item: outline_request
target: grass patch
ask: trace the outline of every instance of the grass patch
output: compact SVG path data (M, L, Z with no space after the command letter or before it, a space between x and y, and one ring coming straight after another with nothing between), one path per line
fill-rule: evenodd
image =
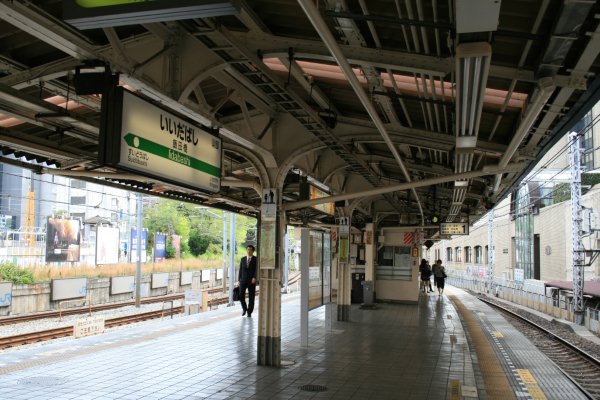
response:
M0 281L8 281L12 282L16 284L30 284L35 282L35 278L32 269L28 268L22 268L12 263L4 262L0 264Z
M77 266L73 267L67 266L58 267L52 266L44 266L27 269L32 272L33 278L36 282L41 282L53 279L81 277L96 278L126 275L135 275L136 267L136 263L125 263L99 266ZM163 262L157 263L142 263L142 274L148 274L156 272L171 272L220 268L222 265L222 260L205 260L193 258L186 259L168 259Z

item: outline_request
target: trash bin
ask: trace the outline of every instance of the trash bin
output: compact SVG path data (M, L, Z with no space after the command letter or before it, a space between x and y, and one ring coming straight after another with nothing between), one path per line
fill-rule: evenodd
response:
M372 281L364 281L362 282L363 290L363 303L366 305L372 305L374 301L374 282Z
M351 301L352 304L361 304L364 300L362 283L365 281L365 273L352 273Z

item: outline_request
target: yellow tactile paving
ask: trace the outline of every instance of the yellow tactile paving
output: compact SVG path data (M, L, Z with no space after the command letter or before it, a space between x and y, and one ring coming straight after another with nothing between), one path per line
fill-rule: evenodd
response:
M497 338L503 338L503 334L499 331L495 331L491 333Z
M525 384L529 393L534 400L548 400L543 392L539 387L536 380L528 369L516 369L516 371L522 380Z
M487 394L489 399L498 399L502 400L517 399L504 372L496 354L491 344L488 340L481 327L471 312L453 295L448 296L454 303L458 311L462 315L465 325L465 327L469 332L479 360L481 372L483 376Z
M450 400L462 400L462 391L461 384L459 380L451 380L450 383Z
M547 398L543 392L540 388L536 386L537 387L529 387L527 388L529 393L533 399L534 400L547 400Z
M537 385L537 382L529 370L525 369L516 369L516 371L526 385Z

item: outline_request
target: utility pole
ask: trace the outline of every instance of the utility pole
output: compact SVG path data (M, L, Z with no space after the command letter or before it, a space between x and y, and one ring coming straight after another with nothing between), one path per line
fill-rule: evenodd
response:
M141 262L142 234L142 217L143 201L141 193L137 193L137 246L136 250L137 254L136 273L135 300L135 305L138 309L141 304Z
M570 151L571 183L571 203L572 225L572 256L573 264L572 268L574 304L574 322L581 325L584 323L584 307L583 296L584 274L584 258L582 238L582 219L581 196L581 157L580 138L578 132L569 132L569 139L571 140Z

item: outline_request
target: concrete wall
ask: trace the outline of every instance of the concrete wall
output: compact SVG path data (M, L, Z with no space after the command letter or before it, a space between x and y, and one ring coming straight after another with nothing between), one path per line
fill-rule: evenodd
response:
M0 307L0 316L25 314L59 309L59 302L50 300L50 292L51 284L48 282L30 285L13 285L12 294L12 305L5 307ZM204 274L210 271L210 280L202 283L200 271L194 271L191 285L179 286L180 272L169 272L169 282L167 287L150 289L151 275L142 275L141 288L142 297L154 297L183 292L190 289L204 289L221 287L222 279L216 280L216 270L204 270ZM129 301L134 298L134 293L124 293L110 296L110 278L90 278L87 283L88 295L92 305ZM84 304L84 298L80 301L68 303L65 307L71 307Z

